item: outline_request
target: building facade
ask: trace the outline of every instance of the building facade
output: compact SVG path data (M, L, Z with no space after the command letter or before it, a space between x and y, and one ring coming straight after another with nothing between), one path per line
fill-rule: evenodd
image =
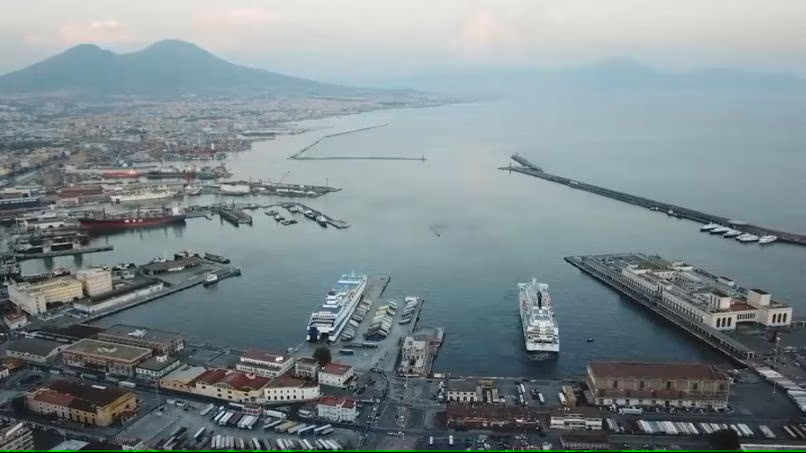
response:
M264 390L271 381L267 378L234 370L224 369L210 369L196 378L193 393L209 397L228 401L243 402L261 402L264 395Z
M318 373L318 381L320 385L326 385L341 388L346 388L354 377L354 370L352 366L333 363L329 363L320 369Z
M309 401L314 400L320 397L320 388L318 384L313 384L306 380L284 376L280 376L271 381L264 390L264 400L267 402L280 402Z
M136 366L152 356L152 351L149 349L102 341L90 339L83 339L71 345L62 351L63 362L67 365L96 371L100 371L114 375L129 377L134 375Z
M257 350L250 350L240 357L240 361L236 365L237 370L258 375L259 376L271 378L286 374L294 365L294 358L290 355L285 356L280 354Z
M565 433L560 436L560 442L563 449L569 451L611 450L611 445L608 437L605 433L599 432L595 433L591 432L573 432L571 433Z
M111 292L113 289L111 273L112 271L100 268L93 268L89 269L84 269L76 272L76 279L82 284L84 295L92 297Z
M478 382L461 379L453 379L448 381L447 388L447 400L450 402L473 403L481 401L481 387Z
M35 283L29 283L25 282L17 283L12 282L8 286L8 290L9 300L15 305L30 315L40 315L48 310L48 304L59 302L65 303L79 300L84 297L83 288L82 284L72 277L62 276Z
M161 355L178 353L184 349L185 345L184 337L178 333L121 324L118 324L98 334L97 338L102 341L150 349L154 354Z
M318 417L330 421L340 423L355 423L358 413L356 408L357 406L354 400L346 398L321 398L317 403L316 408Z
M195 383L196 379L207 371L207 369L203 367L184 365L185 366L181 366L169 373L159 381L160 383L160 387L181 392L193 393L195 389Z
M726 407L728 403L730 383L728 376L713 365L704 363L640 363L618 362L593 362L588 365L586 381L597 406L615 405L629 407L685 407L719 409Z
M295 376L301 378L305 378L315 380L318 378L319 365L317 360L309 357L302 357L296 361L295 366Z
M170 356L165 355L161 356L155 356L148 359L138 365L135 370L135 376L139 379L146 381L154 382L158 381L181 366L182 364L178 358Z
M568 410L564 408L557 408L548 414L548 425L551 429L560 430L601 431L603 425L601 413L598 410L584 407L575 407Z
M53 414L60 418L74 421L80 423L105 427L132 417L137 406L137 401L134 394L116 387L91 386L65 381L55 381L26 395L26 405L31 411L44 415Z

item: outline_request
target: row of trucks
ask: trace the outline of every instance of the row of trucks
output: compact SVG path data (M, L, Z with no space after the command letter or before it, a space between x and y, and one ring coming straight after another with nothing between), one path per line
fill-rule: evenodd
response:
M365 335L364 336L365 340L379 341L385 339L388 335L392 327L393 320L397 309L397 304L391 301L384 305L379 307L375 314Z
M332 451L342 450L343 448L340 443L334 440L326 439L295 439L289 438L267 439L260 439L256 437L249 439L238 438L231 436L218 434L213 436L209 439L209 443L205 443L199 446L199 448L208 448L212 450L227 450L258 451L273 450L275 449L284 451L293 450L306 450L311 451L315 450Z
M641 433L648 434L659 434L692 436L705 435L720 431L729 430L736 432L737 436L743 438L750 438L758 436L747 424L728 424L697 422L699 423L683 422L659 421L652 421L638 420L635 425ZM759 425L758 430L762 436L768 439L774 439L776 435L765 425ZM620 428L617 423L607 418L609 428L618 432Z

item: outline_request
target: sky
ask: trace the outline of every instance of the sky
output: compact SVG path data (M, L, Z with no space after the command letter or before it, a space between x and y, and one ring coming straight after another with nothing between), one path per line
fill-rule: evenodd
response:
M5 0L0 6L0 73L16 70L77 44L92 43L117 51L133 51L167 38L191 41L233 62L298 75L326 78L379 77L412 74L438 67L548 67L589 63L616 56L628 56L662 68L681 70L704 67L725 67L806 73L806 0L216 0Z

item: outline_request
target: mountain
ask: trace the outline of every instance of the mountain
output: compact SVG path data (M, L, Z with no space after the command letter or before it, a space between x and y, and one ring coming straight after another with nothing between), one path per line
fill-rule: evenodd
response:
M806 89L806 83L801 79L792 75L753 73L737 69L725 68L710 69L681 73L663 72L629 58L613 58L589 65L572 66L553 69L527 68L481 68L437 69L410 77L364 82L369 86L385 87L406 86L417 89L447 92L466 92L492 94L506 94L532 90L540 91L553 90L705 90L713 91L720 90L746 91Z
M241 66L228 62L193 44L176 40L168 40L158 42L140 51L124 54L119 54L88 44L78 45L62 53L17 71L0 76L0 92L11 93L50 93L55 92L100 95L170 95L193 94L258 93L293 95L320 95L335 96L365 94L371 90L327 84L268 71Z

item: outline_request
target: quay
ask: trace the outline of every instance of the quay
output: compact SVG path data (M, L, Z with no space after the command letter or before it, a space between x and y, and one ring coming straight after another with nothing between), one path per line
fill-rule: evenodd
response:
M668 214L669 216L686 219L701 223L714 223L731 227L740 231L760 236L767 235L773 235L779 237L777 241L806 246L806 235L788 232L751 224L745 222L676 205L646 198L624 192L614 190L545 172L542 168L536 165L517 154L510 157L521 166L499 167L499 170L521 173L560 184L566 185L571 188L582 190L616 200Z
M92 314L82 318L80 322L85 323L96 321L103 318L132 308L203 284L205 274L209 272L217 273L220 279L241 275L240 269L232 266L223 265L206 260L200 260L200 264L197 268L159 274L152 276L164 284L164 289ZM140 267L141 273L144 267Z
M290 213L296 215L310 210L314 215L314 219L310 219L316 222L315 218L321 216L326 219L326 223L338 229L345 229L350 227L349 223L343 220L336 219L327 215L320 211L303 204L291 202L292 203L278 203L262 207L264 208L277 207L281 207L285 209ZM293 208L298 208L298 210L294 212Z
M252 225L253 221L252 216L246 213L240 208L233 206L221 206L218 210L220 217L225 220L236 226L240 226L241 224L245 224Z
M66 250L49 251L38 253L18 253L13 256L19 261L29 260L34 259L49 258L62 256L81 255L89 253L94 253L110 251L115 248L111 245L106 245L102 246L84 246Z

